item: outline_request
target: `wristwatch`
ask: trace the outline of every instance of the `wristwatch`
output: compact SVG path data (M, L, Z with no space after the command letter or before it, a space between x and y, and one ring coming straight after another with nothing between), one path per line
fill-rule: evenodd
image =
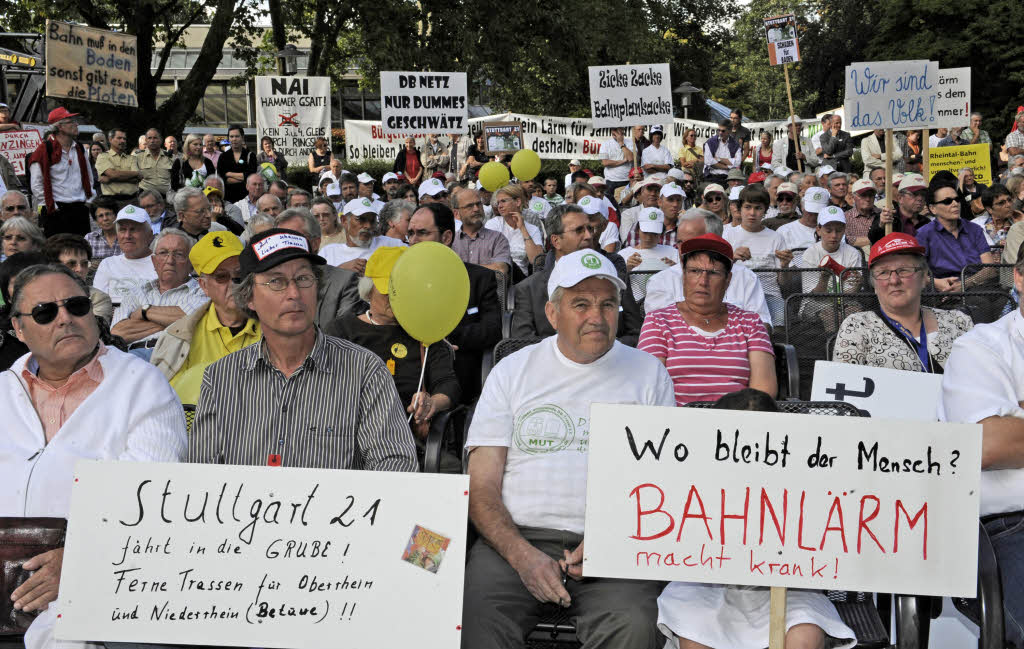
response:
M141 317L143 321L148 321L147 313L149 309L150 307L151 309L151 304L144 304L141 309Z

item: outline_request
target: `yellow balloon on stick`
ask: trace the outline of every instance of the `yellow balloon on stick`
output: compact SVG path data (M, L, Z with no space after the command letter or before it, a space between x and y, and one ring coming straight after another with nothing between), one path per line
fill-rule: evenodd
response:
M501 163L492 161L487 163L480 167L479 176L480 184L487 190L493 192L508 184L510 180L510 174L508 168Z
M443 244L435 242L422 242L412 246L399 258L390 274L388 293L392 310L398 322L408 334L426 346L439 341L452 332L466 313L469 300L469 280L465 265L456 253Z
M531 180L537 176L541 168L541 161L537 153L530 149L523 149L515 153L511 161L511 169L516 178L522 181L526 181Z

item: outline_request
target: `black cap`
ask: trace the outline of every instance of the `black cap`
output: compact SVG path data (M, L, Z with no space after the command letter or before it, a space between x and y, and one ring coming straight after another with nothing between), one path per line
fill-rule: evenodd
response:
M241 275L264 272L285 262L298 258L309 259L313 265L324 265L327 260L310 251L308 240L301 234L293 230L280 228L273 228L257 234L249 241L239 256Z

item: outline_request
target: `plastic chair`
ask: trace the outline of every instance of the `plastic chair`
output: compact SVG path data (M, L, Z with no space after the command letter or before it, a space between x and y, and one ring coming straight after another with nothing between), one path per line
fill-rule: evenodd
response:
M192 404L183 404L183 408L186 422L186 433L190 434L196 414L196 405Z
M978 597L974 599L960 598L953 598L954 607L980 627L980 636L978 645L979 649L1002 649L1004 645L1004 617L1002 583L997 559L989 536L983 525L979 523L978 570Z

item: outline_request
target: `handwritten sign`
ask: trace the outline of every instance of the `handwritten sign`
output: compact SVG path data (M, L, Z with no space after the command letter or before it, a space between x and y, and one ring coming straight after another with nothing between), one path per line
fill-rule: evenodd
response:
M971 86L971 67L949 69L940 69L936 94L936 118L935 127L960 127L967 126L970 120Z
M863 415L877 418L931 421L937 421L937 409L941 391L941 375L922 372L898 370L819 360L815 362L811 398L815 401L842 401L853 405L860 409Z
M912 61L860 62L847 65L845 71L845 113L850 129L889 129L906 130L915 128L934 127L937 118L938 62L916 60Z
M672 97L669 63L661 64L606 66L589 66L589 81L593 126L598 127L614 127L638 125L653 125L669 123L673 120Z
M592 407L585 538L584 574L588 576L941 595L973 596L976 590L976 560L981 426L919 423L913 425L866 418L596 404Z
M20 130L0 132L0 153L12 164L17 175L25 175L24 165L26 156L32 153L42 140L38 131L29 129L27 130Z
M464 134L469 133L467 87L467 73L455 72L397 72L381 71L381 120L384 133L406 135L425 133L453 133Z
M796 31L795 14L787 14L765 18L764 23L769 52L770 65L776 65L796 62L800 60L798 39Z
M946 170L957 176L964 167L970 167L974 170L975 182L987 185L992 183L990 144L976 144L974 145L967 145L933 148L929 149L929 181L939 170Z
M138 106L137 93L137 40L135 36L48 20L46 27L45 59L46 63L46 96L134 107Z
M257 138L268 136L274 140L276 150L292 163L304 159L313 148L317 139L321 137L326 139L330 149L331 137L330 119L331 115L330 77L308 77L264 76L255 78Z
M460 643L468 488L467 476L208 465L82 461L76 467L61 587L61 610L55 631L60 639L238 646L332 648L343 638L348 646L378 645L384 629L388 645L456 649Z

